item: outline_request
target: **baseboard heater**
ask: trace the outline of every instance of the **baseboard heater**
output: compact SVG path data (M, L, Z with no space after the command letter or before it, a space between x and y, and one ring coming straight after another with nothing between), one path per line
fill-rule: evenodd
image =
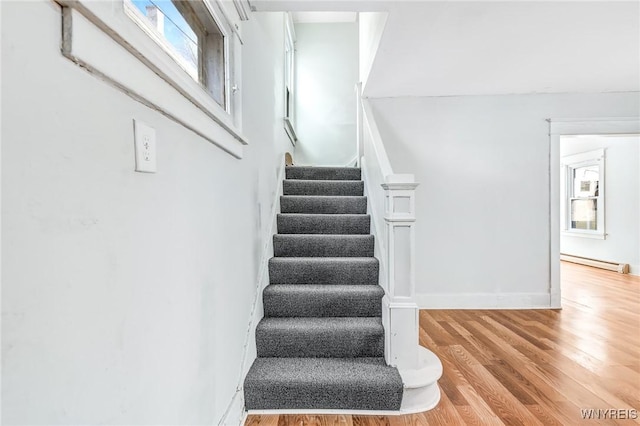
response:
M560 260L585 265L589 266L608 270L615 271L622 274L629 274L629 265L624 263L611 262L587 258L569 255L565 254L560 254Z

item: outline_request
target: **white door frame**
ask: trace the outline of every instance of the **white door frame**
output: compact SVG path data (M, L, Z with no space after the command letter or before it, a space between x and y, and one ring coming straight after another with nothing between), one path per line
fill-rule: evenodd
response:
M560 137L567 135L607 135L640 134L640 117L616 117L614 118L563 119L549 119L549 145L550 159L549 170L550 200L549 204L550 228L550 257L549 261L550 269L550 308L561 308L560 257L560 175L561 171L560 162Z

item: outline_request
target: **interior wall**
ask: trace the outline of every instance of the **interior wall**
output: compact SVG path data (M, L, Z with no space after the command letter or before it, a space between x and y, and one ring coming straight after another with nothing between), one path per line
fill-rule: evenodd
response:
M388 16L387 12L361 12L358 14L359 36L359 80L365 88L383 33Z
M606 239L594 239L562 234L560 240L560 249L562 253L595 259L630 264L631 274L640 275L640 241L637 237L640 233L640 136L581 136L579 137L564 137L560 139L560 157L601 149L605 149L605 225ZM561 203L565 198L564 173L561 173Z
M151 110L67 60L60 54L61 12L56 2L2 2L2 423L13 424L218 424L240 381L240 367L259 269L283 155L290 145L282 127L283 14L254 14L243 24L244 40L242 87L244 132L250 143L240 161L156 111ZM156 129L158 171L154 174L134 173L133 119L141 120Z
M356 151L356 99L355 86L358 80L358 23L295 23L296 41L296 129L299 138L295 150L295 163L301 165L328 165L343 166L355 163Z
M549 208L549 118L631 117L640 115L640 98L636 92L626 93L427 97L374 98L370 100L395 173L413 173L420 184L416 193L416 290L422 308L549 307L549 248L550 241Z

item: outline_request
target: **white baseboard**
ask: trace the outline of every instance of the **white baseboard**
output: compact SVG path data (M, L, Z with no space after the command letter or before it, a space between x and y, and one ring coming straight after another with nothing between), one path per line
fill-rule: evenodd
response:
M227 409L227 411L221 420L218 426L238 426L244 424L247 416L247 412L244 408L244 396L241 390L235 393L230 405Z
M550 293L428 293L416 294L417 305L421 309L548 309L552 308L550 302Z
M634 265L629 265L629 274L632 275L636 276L640 276L640 264L636 264Z

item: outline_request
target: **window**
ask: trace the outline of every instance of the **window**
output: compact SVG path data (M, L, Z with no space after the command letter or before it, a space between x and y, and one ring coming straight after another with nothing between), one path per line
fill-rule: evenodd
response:
M200 83L220 106L228 112L229 110L226 79L227 71L225 36L216 20L204 3L197 1L159 0L125 0L125 9L130 17L140 25L192 78Z
M584 236L605 239L604 224L604 215L605 211L604 204L604 163L605 155L603 149L569 156L563 158L563 165L565 169L566 182L565 189L565 211L566 221L565 232L578 236Z
M237 158L243 158L243 147L249 143L240 130L242 122L242 97L237 95L236 78L240 76L240 55L242 42L238 24L231 20L235 15L229 15L222 0L182 1L144 0L59 0L61 4L61 54L88 72L106 81L131 98L159 112Z

